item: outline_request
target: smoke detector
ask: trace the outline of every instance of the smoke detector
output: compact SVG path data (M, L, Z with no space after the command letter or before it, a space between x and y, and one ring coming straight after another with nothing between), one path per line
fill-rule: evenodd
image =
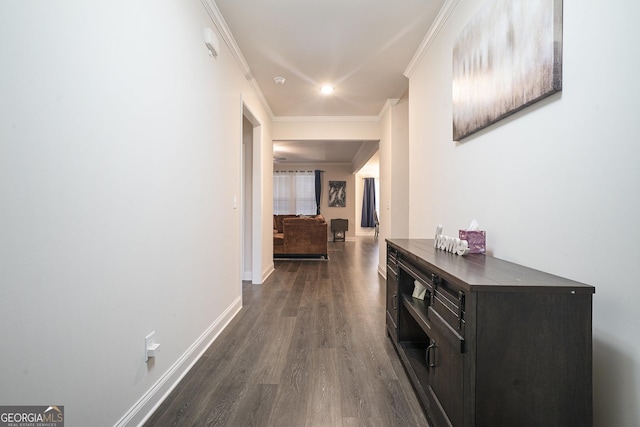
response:
M283 85L286 81L287 80L283 77L279 76L277 77L275 77L274 80L275 84L279 85Z

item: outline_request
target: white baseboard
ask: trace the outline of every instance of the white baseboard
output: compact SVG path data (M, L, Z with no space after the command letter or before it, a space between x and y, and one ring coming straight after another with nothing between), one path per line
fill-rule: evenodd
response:
M379 275L383 277L386 281L386 267L379 264L377 270Z
M273 261L272 261L265 272L263 274L261 282L255 284L260 284L264 283L269 276L275 271L275 269Z
M187 350L172 366L134 405L115 425L115 427L123 427L142 426L199 359L240 310L242 306L242 299L240 295Z
M358 241L358 240L357 236L345 236L345 241L349 241L353 242ZM339 240L340 241L329 240L329 242L334 243L344 243L343 241Z

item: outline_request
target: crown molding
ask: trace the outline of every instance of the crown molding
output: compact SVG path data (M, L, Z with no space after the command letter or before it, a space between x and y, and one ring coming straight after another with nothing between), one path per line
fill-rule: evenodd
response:
M272 118L274 122L376 122L380 121L379 116L276 116Z
M318 167L335 166L347 166L351 167L353 163L347 162L328 162L318 161L312 162L309 161L305 162L273 162L273 165L277 165L278 170L274 170L274 172L286 172L290 171L284 168L303 169L307 168L312 169L317 169Z
M403 74L410 79L415 69L434 41L442 28L460 0L447 0L440 10L429 30L410 62Z
M221 13L214 0L201 0L204 7L227 47L228 47L234 59L239 66L244 76L250 83L262 106L270 117L273 118L273 113L265 97L263 92L255 79L251 70L233 36Z
M232 55L240 67L246 79L251 81L252 77L252 73L232 34L215 2L212 0L202 0L202 2L213 23L223 39L225 43L230 50Z
M391 107L395 106L399 103L400 99L401 98L391 98L386 101L377 117L380 122L385 115L391 108Z

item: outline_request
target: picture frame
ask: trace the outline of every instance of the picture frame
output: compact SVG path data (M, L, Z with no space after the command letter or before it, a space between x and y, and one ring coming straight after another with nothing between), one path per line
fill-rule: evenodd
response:
M540 100L562 90L562 0L528 0L524 2L516 2L509 0L491 0L474 17L456 39L453 50L452 107L453 141L459 141Z
M346 207L346 181L329 181L329 187L328 198L329 196L328 205L330 207Z

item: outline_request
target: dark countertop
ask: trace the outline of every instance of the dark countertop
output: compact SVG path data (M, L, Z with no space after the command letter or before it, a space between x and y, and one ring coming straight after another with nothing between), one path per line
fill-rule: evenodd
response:
M386 239L388 244L400 251L400 257L429 270L447 281L464 290L475 292L507 292L512 291L588 293L595 293L595 287L582 283L533 269L483 254L470 254L462 256L434 248L434 239Z

